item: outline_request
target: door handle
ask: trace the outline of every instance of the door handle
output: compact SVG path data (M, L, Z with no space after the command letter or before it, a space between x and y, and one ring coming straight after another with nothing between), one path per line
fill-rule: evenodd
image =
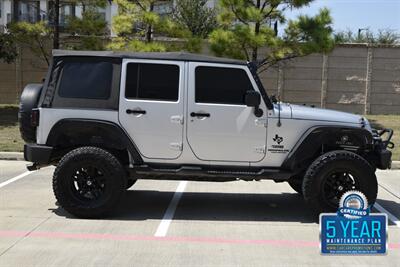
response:
M192 117L210 117L210 113L199 113L191 112L190 115Z
M137 110L127 109L126 112L128 114L146 114L146 111L144 110Z

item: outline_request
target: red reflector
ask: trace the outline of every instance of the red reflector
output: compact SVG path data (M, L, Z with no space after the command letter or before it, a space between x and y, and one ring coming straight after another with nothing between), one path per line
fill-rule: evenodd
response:
M36 127L39 125L39 110L37 109L33 109L31 113L31 126Z

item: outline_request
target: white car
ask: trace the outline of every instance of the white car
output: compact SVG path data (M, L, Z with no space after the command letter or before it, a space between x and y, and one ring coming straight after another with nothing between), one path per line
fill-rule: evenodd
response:
M385 169L390 168L392 143L390 141L393 131L389 129L377 131L372 129L367 119L353 114L271 101L258 77L254 64L242 61L183 53L132 53L68 51L54 50L52 63L44 83L27 85L21 97L19 114L21 133L26 143L24 151L26 160L33 162L29 169L36 169L49 165L56 165L53 181L54 192L59 204L67 211L79 217L91 218L104 216L112 211L126 189L133 185L137 179L165 179L221 182L241 179L246 180L272 179L277 182L288 182L318 212L335 210L342 194L349 190L358 190L364 193L371 204L375 202L378 188L375 173L376 168ZM380 137L385 133L387 137L385 141Z

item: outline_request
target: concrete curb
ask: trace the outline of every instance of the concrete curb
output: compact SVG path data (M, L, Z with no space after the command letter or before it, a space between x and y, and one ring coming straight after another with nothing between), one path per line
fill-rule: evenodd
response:
M22 152L0 152L0 160L9 160L24 161L24 157Z
M400 161L393 161L392 164L391 169L394 170L399 170L400 168Z
M22 152L0 152L0 160L9 160L24 161L24 157ZM400 161L393 161L392 164L392 170L399 170L400 168Z

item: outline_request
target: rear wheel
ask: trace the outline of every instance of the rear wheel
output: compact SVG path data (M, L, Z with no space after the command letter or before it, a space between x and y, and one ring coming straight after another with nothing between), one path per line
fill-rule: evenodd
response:
M376 202L378 186L374 170L368 162L360 156L352 152L339 150L341 151L331 151L321 156L314 161L306 172L302 187L305 201L309 204L318 212L333 212L337 210L341 196L346 192L352 190L358 190L365 194L370 205Z
M112 154L100 148L94 147L81 147L70 152L62 158L55 171L53 178L53 188L55 196L60 206L70 213L78 217L85 218L98 218L109 214L116 205L125 191L126 185L126 175L122 165Z

